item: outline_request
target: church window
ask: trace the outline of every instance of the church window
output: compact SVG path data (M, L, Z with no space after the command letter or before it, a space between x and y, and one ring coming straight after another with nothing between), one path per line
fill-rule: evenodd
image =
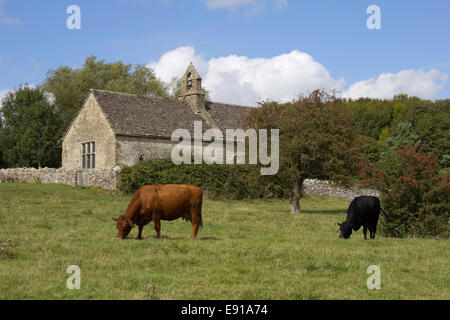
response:
M188 90L192 89L193 77L194 76L190 73L189 72L187 80L187 84Z
M89 142L87 143L82 143L82 168L84 169L88 169L95 168L95 150L96 152L95 142Z

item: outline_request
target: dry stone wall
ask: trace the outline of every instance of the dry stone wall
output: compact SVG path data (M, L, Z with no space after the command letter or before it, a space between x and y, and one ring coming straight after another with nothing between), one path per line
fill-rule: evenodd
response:
M60 169L46 168L37 169L33 168L14 168L10 169L0 169L0 182L38 183L51 184L64 184L74 186L81 185L77 178L77 169L58 168ZM344 188L323 180L310 179L304 181L304 192L307 194L318 194L331 196L347 200L351 200L358 196L365 195L380 196L376 190L366 189L361 189L356 187L352 188ZM83 186L93 186L116 191L120 170L118 166L112 169L92 169L87 171L87 181Z
M0 182L36 183L53 184L64 184L72 186L78 186L77 175L78 170L76 169L58 168L60 169L52 168L42 168L38 169L34 168L11 168L9 169L0 169ZM111 190L117 189L117 184L120 168L117 167L113 169L92 169L88 171L87 176L88 178L85 186L93 186Z
M328 181L322 180L313 179L309 179L304 181L303 189L306 194L316 194L332 196L346 200L352 200L356 197L365 195L366 196L379 196L379 192L377 190L369 189L364 189L356 187L350 188L346 188L338 186Z

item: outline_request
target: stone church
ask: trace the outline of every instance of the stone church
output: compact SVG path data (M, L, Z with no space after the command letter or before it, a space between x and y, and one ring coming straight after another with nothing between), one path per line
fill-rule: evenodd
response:
M181 92L178 99L171 99L130 94L91 89L89 94L62 139L62 168L83 169L90 169L95 168L104 169L113 168L117 166L132 165L142 160L170 157L173 146L178 142L171 142L172 131L180 128L189 130L193 137L194 121L201 121L203 130L217 128L224 132L228 129L235 129L244 128L242 120L250 110L249 107L206 101L202 88L202 79L191 62L181 81Z

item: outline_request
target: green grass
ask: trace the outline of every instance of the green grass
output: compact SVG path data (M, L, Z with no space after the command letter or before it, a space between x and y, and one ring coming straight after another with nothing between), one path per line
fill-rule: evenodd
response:
M152 224L144 227L144 241L135 240L138 231L134 229L127 240L117 240L115 224L110 218L123 213L131 197L97 189L79 189L61 185L23 184L0 184L0 239L5 243L10 238L13 247L5 247L8 252L0 257L0 299L450 299L449 240L419 239L391 239L380 237L372 241L364 241L361 231L355 232L350 240L339 240L336 222L344 220L348 202L324 196L306 196L302 201L303 215L290 215L287 201L204 201L203 214L204 228L200 230L198 240L190 241L191 225L185 221L162 222L163 239L156 239ZM81 269L81 290L66 289L66 270L69 265L78 265ZM366 269L369 265L378 265L381 269L381 290L368 290Z

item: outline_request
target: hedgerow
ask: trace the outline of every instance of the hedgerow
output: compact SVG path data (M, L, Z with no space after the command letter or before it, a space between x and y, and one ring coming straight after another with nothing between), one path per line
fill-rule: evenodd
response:
M211 165L203 164L198 165L190 164L175 165L170 159L143 161L131 167L124 167L121 172L119 179L119 189L126 193L133 193L143 185L154 184L195 184L202 188L207 194L209 198L216 199L263 199L286 198L288 194L288 188L282 183L282 179L277 175L273 176L261 176L259 167L254 165L223 165L215 164Z

